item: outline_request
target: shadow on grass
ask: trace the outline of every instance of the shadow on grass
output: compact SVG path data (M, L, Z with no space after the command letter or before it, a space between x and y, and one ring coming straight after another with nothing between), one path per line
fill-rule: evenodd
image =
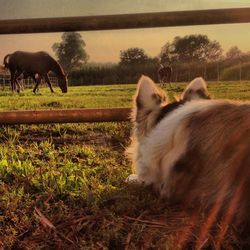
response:
M153 192L151 188L136 184L130 184L122 183L120 187L108 189L100 191L90 189L78 197L74 197L69 194L57 194L46 192L42 194L39 192L35 195L30 207L26 208L23 213L30 218L30 222L24 228L24 220L20 218L15 227L18 228L16 236L12 243L12 249L24 249L28 248L35 249L39 248L54 249L131 249L214 249L216 245L216 238L221 229L220 224L217 222L208 230L205 236L200 241L201 231L207 226L203 223L207 220L207 216L197 206L195 209L185 210L179 206L170 206L167 201L159 199L157 195ZM220 249L242 249L249 246L248 237L248 233L239 238L240 229L232 226L227 229L227 233L220 243ZM10 228L14 225L14 218L9 218L7 221L1 222L3 227ZM11 213L20 215L21 203Z

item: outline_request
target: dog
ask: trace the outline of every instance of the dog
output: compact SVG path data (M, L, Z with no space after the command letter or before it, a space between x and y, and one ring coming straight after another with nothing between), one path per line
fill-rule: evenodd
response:
M161 198L165 198L173 203L194 204L198 202L208 208L218 203L220 208L233 209L236 216L243 220L250 208L250 202L248 197L250 192L250 102L235 102L227 100L214 100L210 98L205 81L200 77L195 79L186 87L179 100L170 103L165 93L157 87L153 80L146 76L142 76L138 82L132 114L132 120L134 125L131 146L127 149L135 167L135 173L126 178L128 182L136 181L148 185L152 185L159 194Z

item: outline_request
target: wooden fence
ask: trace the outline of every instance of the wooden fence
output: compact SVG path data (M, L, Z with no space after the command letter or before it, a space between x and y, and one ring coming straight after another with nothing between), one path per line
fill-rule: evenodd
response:
M245 23L250 22L250 8L235 8L233 9L215 9L205 10L183 11L162 12L131 14L108 15L102 16L67 17L51 18L41 18L14 20L0 20L0 34L36 33L51 32L81 31L102 30L122 29L145 28L177 26L200 25L217 24L240 23Z
M163 12L153 13L127 14L99 16L71 17L48 18L4 20L0 20L0 34L40 33L47 32L85 31L97 30L127 29L178 26L201 25L239 23L246 23L250 22L250 8L236 8L232 9L218 9L206 10L184 11ZM36 123L34 124L45 123L86 122L117 121L123 121L128 120L130 109L72 109L68 110L67 110L16 111L0 112L0 124L27 124Z

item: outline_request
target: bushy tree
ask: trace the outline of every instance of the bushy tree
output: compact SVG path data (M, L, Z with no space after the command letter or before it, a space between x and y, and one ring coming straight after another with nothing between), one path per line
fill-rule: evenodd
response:
M162 48L160 54L160 58L161 62L176 63L204 62L215 61L221 57L222 53L222 49L220 45L217 41L211 41L206 35L202 35L189 35L182 37L178 37L180 36L175 37L172 43L167 42Z
M142 48L138 48L137 47L133 48L130 48L126 50L120 51L120 60L119 64L122 65L131 65L147 63L150 59L146 54L144 50Z
M86 63L89 57L86 52L85 49L86 44L82 38L80 33L74 32L66 32L62 34L62 41L59 43L54 43L52 47L52 48L59 60L59 62L68 73L74 69L76 69L82 67L82 65Z
M223 59L222 51L223 53L223 51L219 42L215 41L210 41L206 48L205 52L206 52L204 56L204 61L207 62L214 62L219 61Z
M227 52L226 55L226 59L228 59L232 60L241 58L243 56L243 52L236 46L231 47Z
M177 61L177 56L175 52L175 48L173 44L174 43L167 42L161 49L160 56L159 54L160 63L164 65L175 64L173 63Z

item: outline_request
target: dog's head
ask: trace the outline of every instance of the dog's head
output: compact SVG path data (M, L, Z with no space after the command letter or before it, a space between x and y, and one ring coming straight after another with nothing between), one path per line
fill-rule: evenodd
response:
M132 115L135 126L135 134L138 140L142 139L145 136L151 131L153 127L157 125L163 118L171 112L185 104L186 102L201 99L209 99L209 97L205 81L200 77L193 80L187 87L183 92L179 100L172 103L169 103L167 96L162 90L157 87L153 80L146 76L142 76L139 81L137 85L137 89L136 94L134 98L134 106Z

